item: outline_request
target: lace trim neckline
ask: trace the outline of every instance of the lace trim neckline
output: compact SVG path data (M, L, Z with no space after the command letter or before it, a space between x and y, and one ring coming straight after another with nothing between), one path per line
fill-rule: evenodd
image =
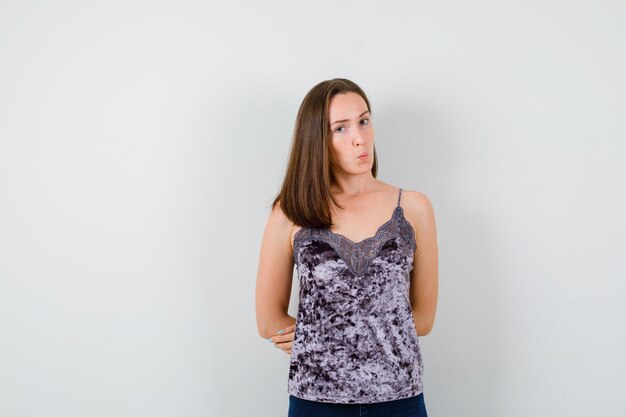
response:
M329 227L324 229L330 234L338 237L345 240L355 246L361 246L366 243L372 240L377 240L380 236L384 228L390 223L396 219L396 214L402 210L402 206L396 206L393 211L390 219L389 219L384 223L378 227L374 235L363 239L357 242L354 241L346 236L342 234L333 232Z

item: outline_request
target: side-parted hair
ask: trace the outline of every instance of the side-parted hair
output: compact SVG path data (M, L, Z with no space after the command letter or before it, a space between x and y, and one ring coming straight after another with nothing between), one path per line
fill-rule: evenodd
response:
M271 205L273 210L278 202L285 215L295 224L304 227L318 228L332 227L331 210L331 201L340 206L331 194L330 187L335 181L331 163L331 135L329 115L330 100L336 95L351 92L359 94L364 100L371 115L370 102L362 89L349 79L335 78L320 82L311 89L304 98L297 114L290 147L288 164L281 188ZM374 146L372 176L377 177L377 154Z

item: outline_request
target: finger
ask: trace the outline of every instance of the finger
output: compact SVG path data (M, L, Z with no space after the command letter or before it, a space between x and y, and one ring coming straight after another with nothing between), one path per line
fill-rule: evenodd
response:
M278 348L284 351L290 350L292 348L291 343L287 343L287 342L285 343L277 343L273 345L275 346L273 347Z
M288 326L284 328L277 331L276 334L278 335L287 333L292 332L295 330L295 323L293 324Z
M294 339L295 334L292 330L292 332L286 333L280 335L276 335L269 338L268 340L275 343L277 342L281 342L290 341Z
M276 343L275 345L280 348L284 350L292 349L293 343L292 341L285 341L287 342Z
M268 338L267 340L271 342L282 341L287 340L291 340L290 337L293 338L293 332L294 334L295 329L295 325L290 325L285 328L280 330L274 335Z
M288 333L291 333L295 331L295 324L292 324L280 330L275 334L280 335L284 335Z
M280 343L292 341L294 340L294 333L290 333L286 335L276 336L271 337L271 341L275 343Z

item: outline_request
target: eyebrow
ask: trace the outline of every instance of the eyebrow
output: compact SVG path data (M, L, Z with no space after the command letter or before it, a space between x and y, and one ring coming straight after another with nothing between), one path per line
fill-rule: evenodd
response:
M337 123L349 121L349 119L342 119L344 120L340 120L333 122L332 122L330 126L331 126ZM359 118L363 116L364 115L370 111L368 110L367 110L362 113L362 114L358 116Z

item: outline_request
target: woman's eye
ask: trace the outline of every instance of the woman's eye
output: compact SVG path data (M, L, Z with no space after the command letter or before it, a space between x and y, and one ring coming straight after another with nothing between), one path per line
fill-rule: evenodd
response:
M369 119L362 119L361 121L361 125L368 125L369 123ZM339 129L345 129L345 127L344 126L340 126L335 129L335 132L341 133L344 132Z

